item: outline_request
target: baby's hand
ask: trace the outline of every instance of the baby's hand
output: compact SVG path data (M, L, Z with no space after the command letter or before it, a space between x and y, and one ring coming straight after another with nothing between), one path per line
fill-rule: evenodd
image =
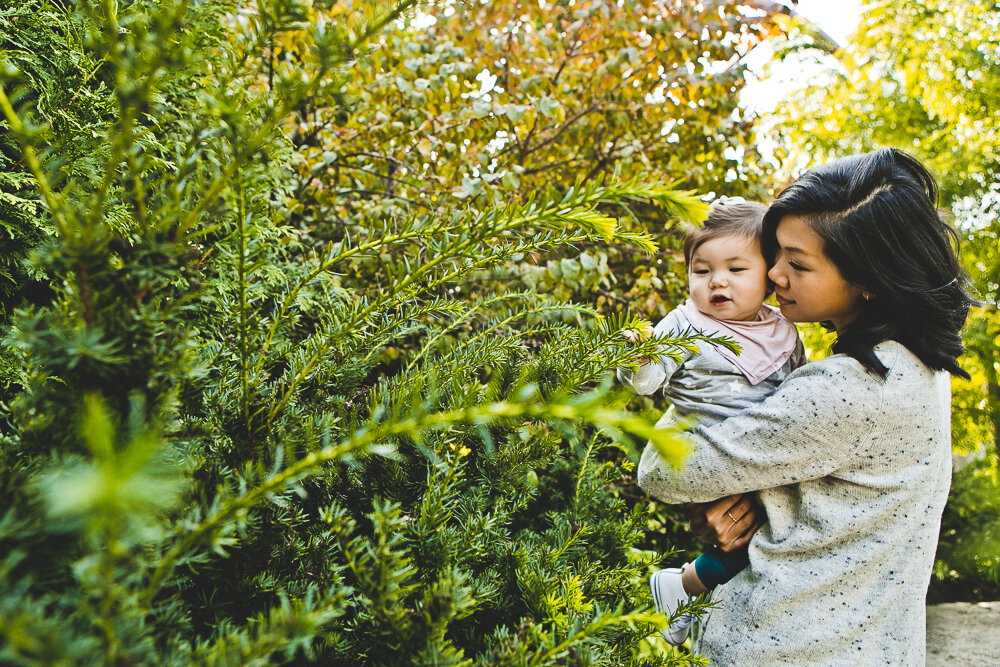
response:
M642 320L637 323L635 328L622 330L623 337L631 344L637 344L645 341L652 337L654 329L653 325L648 321ZM636 361L640 367L644 366L650 362L650 357L643 357Z
M621 332L623 336L629 343L636 344L646 341L652 336L654 329L652 323L646 320L640 320L634 329L625 329Z

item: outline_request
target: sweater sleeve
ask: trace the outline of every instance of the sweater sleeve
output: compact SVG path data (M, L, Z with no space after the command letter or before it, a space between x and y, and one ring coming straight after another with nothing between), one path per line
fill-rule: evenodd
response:
M661 356L658 360L652 361L636 371L625 368L619 368L616 375L620 381L633 387L637 394L644 395L652 394L667 384L673 374L692 353L688 350L680 349L681 358L676 360L667 356ZM653 334L654 338L666 337L673 338L679 336L690 326L685 318L678 311L674 309L655 326Z
M640 462L638 476L639 485L651 495L666 502L707 502L723 496L792 484L828 476L853 458L864 435L877 429L882 399L880 380L865 372L858 362L842 354L800 367L790 375L774 394L759 404L716 424L697 427L686 435L693 446L691 454L677 470L663 460L652 446L647 445Z

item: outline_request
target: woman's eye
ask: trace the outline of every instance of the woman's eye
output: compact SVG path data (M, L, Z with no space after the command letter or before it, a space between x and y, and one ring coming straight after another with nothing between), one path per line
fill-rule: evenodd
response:
M805 267L795 262L789 261L789 265L793 270L800 271L809 271Z

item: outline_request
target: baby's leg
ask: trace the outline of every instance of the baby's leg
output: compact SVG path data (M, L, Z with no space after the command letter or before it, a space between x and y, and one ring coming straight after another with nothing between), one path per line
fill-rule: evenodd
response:
M746 548L730 553L726 553L716 548L705 552L696 559L693 567L686 567L682 576L682 581L685 591L690 595L699 595L710 591L732 579L735 575L749 564L748 553Z

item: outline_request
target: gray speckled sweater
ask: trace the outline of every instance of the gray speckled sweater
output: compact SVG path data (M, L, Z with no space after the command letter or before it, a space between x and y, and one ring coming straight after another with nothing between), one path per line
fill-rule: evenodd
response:
M727 494L756 491L768 514L768 523L751 539L750 566L715 591L716 606L704 622L698 650L709 656L712 665L923 665L925 660L925 599L951 474L950 429L950 385L947 373L931 371L904 347L891 341L876 346L876 353L890 371L885 381L867 372L856 360L841 354L807 364L793 372L773 396L733 417L688 433L695 449L680 470L671 469L648 445L639 466L639 483L649 494L668 502L709 501Z

